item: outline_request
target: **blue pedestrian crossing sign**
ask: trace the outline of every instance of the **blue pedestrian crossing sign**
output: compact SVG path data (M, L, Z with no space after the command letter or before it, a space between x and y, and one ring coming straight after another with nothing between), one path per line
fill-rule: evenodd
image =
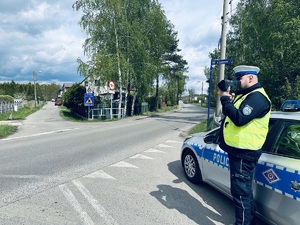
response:
M92 93L85 93L84 96L84 106L94 106L94 94Z

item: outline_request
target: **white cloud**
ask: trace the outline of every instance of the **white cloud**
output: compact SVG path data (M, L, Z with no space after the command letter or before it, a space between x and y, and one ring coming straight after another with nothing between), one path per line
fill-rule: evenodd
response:
M207 80L204 74L204 70L205 66L210 66L210 62L209 53L218 48L218 44L221 34L221 19L223 12L223 0L201 0L197 1L193 0L160 0L163 8L169 20L174 24L175 28L178 32L179 46L182 50L181 54L185 57L183 58L188 61L189 70L188 75L190 79L186 85L187 89L195 88L197 94L202 92L202 81L203 83L205 91L209 85L205 82ZM232 2L236 5L237 1Z
M86 37L84 33L80 28L78 24L81 14L72 9L73 0L0 0L0 81L32 81L32 71L43 71L38 77L41 81L58 82L80 81L84 79L77 74L77 67L76 58L83 57L83 52L82 45ZM210 60L207 55L217 47L221 32L221 19L223 8L223 0L160 0L167 17L175 27L175 31L178 31L179 47L184 58L188 61L189 71L187 75L190 77L186 88L195 88L199 93L200 83L206 80L203 70L205 66L209 66Z
M15 8L8 4L13 2L11 0L1 0L0 5L0 18L1 22L0 29L0 77L1 81L8 81L12 80L20 82L28 81L32 81L33 77L32 75L33 71L42 71L39 78L50 82L57 81L63 82L72 81L78 82L84 79L77 74L77 66L76 59L83 56L82 44L85 38L78 24L80 13L73 11L72 7L73 1L69 0L60 1L56 0L42 1L31 0L31 1L14 0L13 3L17 5Z

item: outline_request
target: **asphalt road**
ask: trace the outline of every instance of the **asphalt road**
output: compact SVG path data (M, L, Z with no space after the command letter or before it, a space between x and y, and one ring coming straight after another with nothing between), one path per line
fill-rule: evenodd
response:
M179 160L180 149L185 131L206 118L206 109L182 104L178 110L155 117L131 117L116 122L80 123L65 121L59 116L59 110L53 103L49 103L39 111L31 115L19 125L18 132L5 139L0 140L1 149L0 166L0 224L109 224L132 225L191 224L212 225L231 224L234 220L233 202L207 185L198 186L189 183L184 176Z

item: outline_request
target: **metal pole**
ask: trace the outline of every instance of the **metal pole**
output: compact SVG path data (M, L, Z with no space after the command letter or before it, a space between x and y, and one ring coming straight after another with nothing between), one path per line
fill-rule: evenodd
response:
M210 69L210 73L209 86L208 101L208 108L207 123L207 132L210 126L210 112L211 98L212 82L212 74L213 66L212 68L213 60L211 60Z
M226 53L226 36L227 32L228 16L228 0L224 0L223 8L222 27L221 39L220 54L220 60L225 59ZM219 71L218 82L224 79L224 76L225 64L219 64ZM220 99L218 96L216 106L216 115L221 115L222 111L221 108L222 110Z
M37 72L33 71L34 86L34 94L35 108L37 106L37 102L36 89L36 73Z
M113 94L111 94L111 102L110 115L110 120L112 120L112 106Z

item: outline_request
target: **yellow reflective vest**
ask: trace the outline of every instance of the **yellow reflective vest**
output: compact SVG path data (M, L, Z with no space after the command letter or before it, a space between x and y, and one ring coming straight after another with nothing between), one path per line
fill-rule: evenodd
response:
M263 145L265 141L268 131L268 127L271 110L271 106L269 111L264 117L260 118L256 118L246 124L242 126L236 126L231 120L228 116L225 118L223 130L224 138L225 143L229 146L241 149L254 150L260 150ZM247 94L242 96L238 95L234 98L238 100L233 105L238 109L246 97L251 93L257 91L261 93L271 102L268 96L263 88L258 88Z

